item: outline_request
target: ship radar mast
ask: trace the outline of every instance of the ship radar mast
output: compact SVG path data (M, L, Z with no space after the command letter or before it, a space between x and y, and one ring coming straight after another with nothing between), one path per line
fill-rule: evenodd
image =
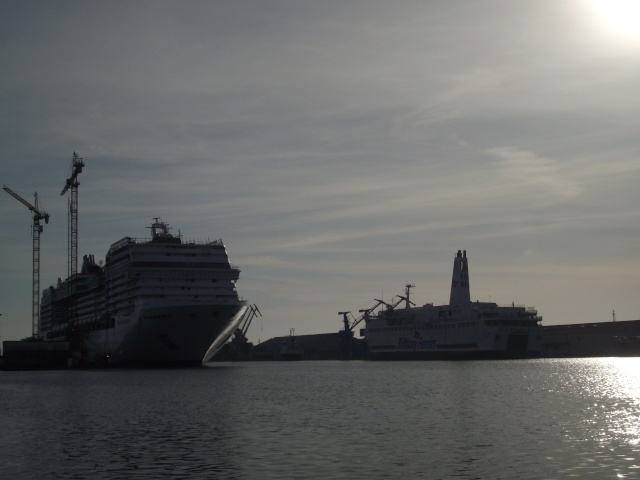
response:
M169 233L170 228L168 223L164 222L158 217L154 217L154 221L151 226L146 228L151 228L152 234L151 242L173 243L180 244L181 240L180 235L176 237Z
M154 239L158 237L164 237L169 236L169 225L161 220L159 217L154 217L154 221L151 226L152 234L152 238Z
M412 303L410 300L410 289L415 287L415 285L411 284L406 284L405 287L405 308L408 309L411 307Z

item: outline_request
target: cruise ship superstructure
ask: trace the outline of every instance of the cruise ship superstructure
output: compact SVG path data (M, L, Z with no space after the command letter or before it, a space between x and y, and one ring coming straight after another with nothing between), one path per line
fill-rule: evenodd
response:
M169 234L169 225L156 218L151 227L151 239L139 239L126 237L112 244L106 256L104 265L96 263L93 254L83 257L81 272L44 290L42 295L40 337L45 340L71 340L82 352L88 362L106 361L111 365L135 364L158 365L198 365L208 361L233 334L247 308L247 303L239 298L235 285L239 277L240 270L230 264L223 241L185 242L180 235Z
M395 305L388 305L376 315L366 315L365 320L366 326L363 330L371 357L381 359L505 358L523 358L539 356L541 352L541 318L534 308L518 305L502 306L489 302L470 301L468 265L466 251L459 251L455 255L449 305L427 304L414 308L409 298L412 285L406 285L405 294ZM405 308L395 308L401 301L405 301Z

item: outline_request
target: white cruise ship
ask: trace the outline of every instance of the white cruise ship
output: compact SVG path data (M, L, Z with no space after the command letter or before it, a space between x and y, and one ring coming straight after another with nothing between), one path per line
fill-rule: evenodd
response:
M534 308L519 305L499 306L495 303L470 301L468 266L466 252L458 251L455 257L449 304L441 305L427 304L413 308L409 296L412 285L406 285L405 296L400 296L396 304L385 304L387 308L374 315L364 316L366 326L363 330L371 357L378 359L438 359L461 358L523 358L539 356L541 352L541 318ZM404 301L406 308L394 308Z
M156 218L151 227L151 239L124 238L110 246L104 265L97 265L92 254L84 257L81 272L44 290L41 305L40 337L44 340L70 340L73 351L79 351L87 363L105 362L111 365L137 364L142 365L199 365L207 361L218 351L234 332L247 308L247 303L239 298L235 285L241 271L230 264L225 247L221 240L205 242L184 242L181 237L170 234L168 225Z

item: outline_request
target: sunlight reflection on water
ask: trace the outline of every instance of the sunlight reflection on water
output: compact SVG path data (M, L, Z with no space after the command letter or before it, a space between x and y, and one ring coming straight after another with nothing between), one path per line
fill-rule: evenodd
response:
M576 466L566 469L567 473L581 472L585 474L596 472L609 471L615 474L615 478L637 478L640 474L640 374L640 358L590 358L581 359L547 360L547 364L551 367L547 381L550 386L550 393L560 395L559 410L562 414L559 423L567 446L576 450L582 460Z
M199 369L66 372L0 372L0 400L4 408L0 414L0 459L4 478L232 478L367 478L590 478L629 478L640 477L640 358L605 358L601 359L555 359L491 362L275 362L215 365Z
M585 430L592 431L597 440L604 443L614 440L624 442L634 446L640 444L640 420L638 416L640 409L640 358L600 358L598 359L576 359L571 361L569 365L562 373L562 381L570 391L571 396L584 399L581 412Z

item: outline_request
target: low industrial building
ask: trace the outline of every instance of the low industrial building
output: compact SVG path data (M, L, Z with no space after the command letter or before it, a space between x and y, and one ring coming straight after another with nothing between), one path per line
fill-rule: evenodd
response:
M589 323L543 326L542 333L543 355L547 357L593 357L616 356L640 356L640 320L630 320L626 321Z

